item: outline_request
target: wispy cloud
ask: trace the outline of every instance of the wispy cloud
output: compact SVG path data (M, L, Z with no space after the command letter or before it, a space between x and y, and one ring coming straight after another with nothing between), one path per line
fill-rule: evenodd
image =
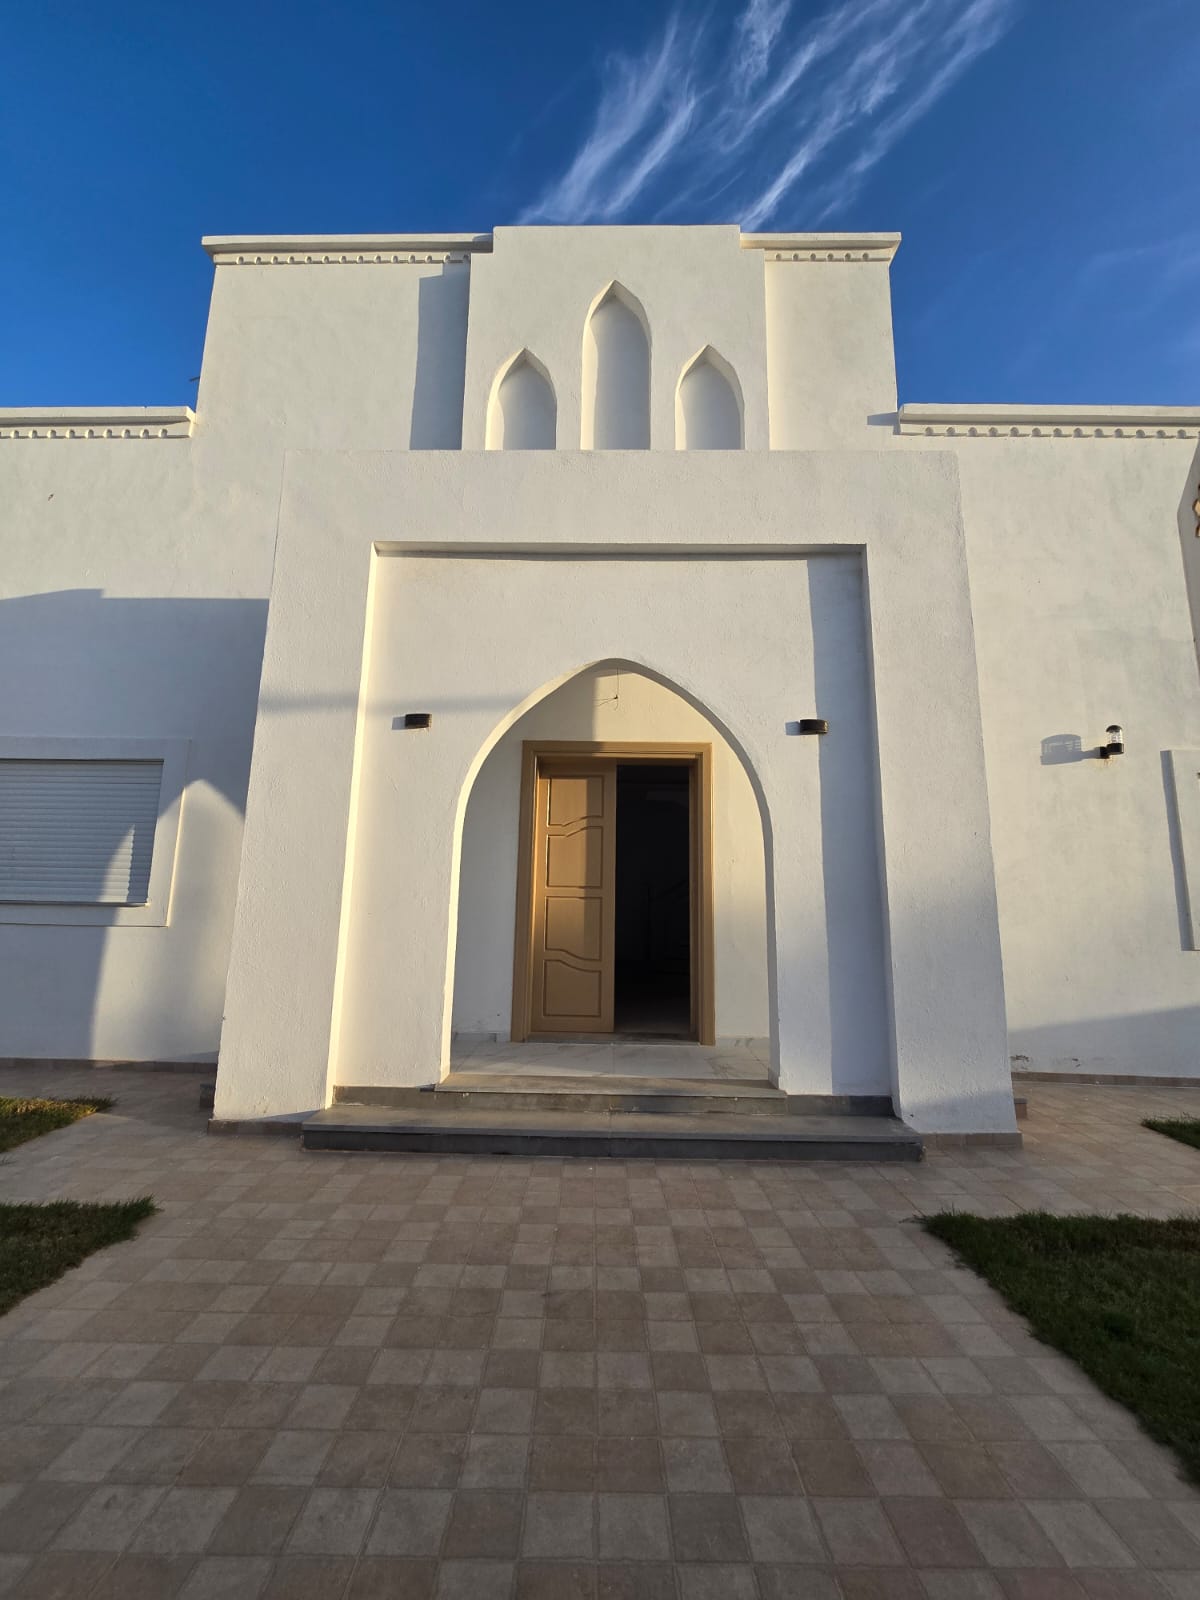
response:
M735 53L732 67L734 91L743 96L753 89L768 72L773 50L786 22L791 0L750 0L735 25Z
M1104 248L1092 254L1079 272L1076 308L1093 307L1101 299L1109 305L1108 317L1139 327L1138 337L1151 340L1167 365L1193 372L1200 352L1200 317L1196 305L1195 285L1200 272L1200 226L1180 226L1172 219L1169 233L1161 227L1138 243Z
M1186 228L1181 231L1176 227L1170 234L1133 245L1108 248L1095 253L1081 269L1081 281L1085 283L1133 272L1144 278L1153 277L1164 295L1185 283L1192 288L1200 268L1200 228Z
M639 59L616 56L606 64L603 88L589 132L564 173L519 218L521 222L572 220L608 221L616 218L642 191L653 175L680 147L691 124L697 96L692 84L691 47L677 16L672 18L655 46Z
M634 213L657 220L704 217L719 198L721 214L754 229L774 220L784 207L803 204L806 222L818 222L851 199L871 171L1010 26L1022 0L841 0L814 21L796 22L792 0L747 0L744 8L724 31L711 21L686 24L676 12L642 55L614 55L603 66L599 95L587 132L563 172L523 209L519 221L601 222L626 220Z

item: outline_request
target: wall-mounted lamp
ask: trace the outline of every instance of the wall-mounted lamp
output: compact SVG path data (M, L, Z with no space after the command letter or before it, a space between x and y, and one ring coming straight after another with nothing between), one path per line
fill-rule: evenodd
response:
M1124 745L1123 730L1121 726L1116 724L1110 724L1106 730L1106 742L1099 747L1097 752L1100 758L1106 760L1114 756L1118 756L1124 753Z
M828 733L829 727L827 720L818 718L805 718L794 721L790 721L785 724L785 732L789 735L823 735Z
M430 728L432 723L432 714L427 712L410 712L396 718L393 723L393 727L406 730L426 730Z

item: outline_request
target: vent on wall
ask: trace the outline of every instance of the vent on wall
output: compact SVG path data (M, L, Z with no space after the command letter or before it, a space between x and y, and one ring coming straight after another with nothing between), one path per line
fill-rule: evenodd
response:
M621 286L614 283L605 290L589 314L584 329L582 365L582 417L581 444L584 449L648 449L650 445L650 347L645 313L639 303Z
M0 903L135 906L147 904L163 767L157 760L46 760L0 759Z

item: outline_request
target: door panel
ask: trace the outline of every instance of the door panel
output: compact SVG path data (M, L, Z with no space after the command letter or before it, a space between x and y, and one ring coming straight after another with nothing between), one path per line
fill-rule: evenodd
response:
M560 833L550 832L546 842L546 885L548 889L588 889L601 893L604 867L604 824L602 818L592 818L575 824L575 831Z
M582 897L575 899L556 896L546 899L545 945L547 954L569 952L579 960L600 962L603 958L602 936L604 924L603 903L600 897Z
M544 964L543 1025L576 1028L578 1018L600 1018L603 1000L602 974L599 970L589 971L574 967L561 960L550 959Z
M612 1032L613 1020L616 769L613 762L585 761L572 767L555 765L539 771L535 791L531 1032Z

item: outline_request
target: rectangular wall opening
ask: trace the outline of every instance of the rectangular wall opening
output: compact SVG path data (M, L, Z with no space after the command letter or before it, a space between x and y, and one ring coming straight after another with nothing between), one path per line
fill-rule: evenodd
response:
M618 1035L693 1038L691 987L692 910L691 773L690 765L637 762L617 765L614 1009L614 1030Z
M711 759L708 745L558 742L524 744L512 1040L604 1036L617 1039L714 1042L712 979Z

